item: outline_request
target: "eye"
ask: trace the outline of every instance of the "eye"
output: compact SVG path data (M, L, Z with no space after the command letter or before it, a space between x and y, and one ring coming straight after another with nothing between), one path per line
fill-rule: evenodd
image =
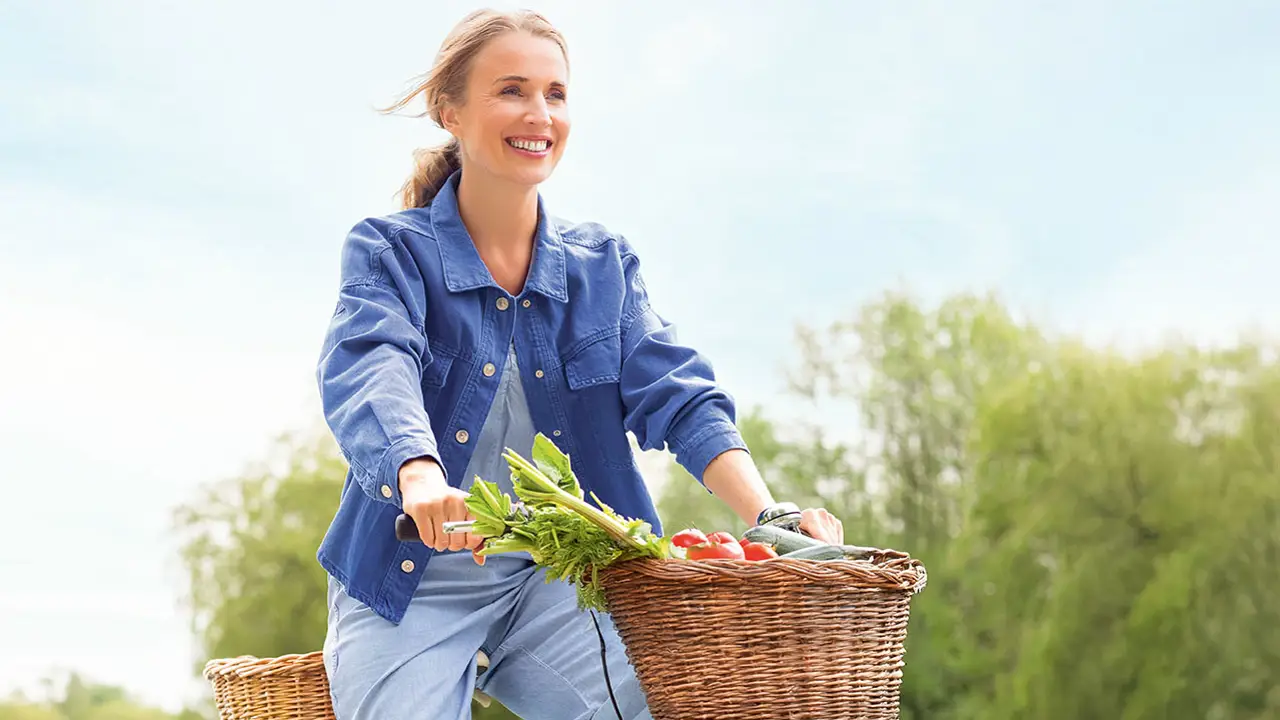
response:
M552 90L549 94L550 98L557 101L562 102L566 100L566 96L565 91L558 89Z
M521 93L519 86L515 85L511 85L506 87L502 90L500 94L505 95L519 96Z

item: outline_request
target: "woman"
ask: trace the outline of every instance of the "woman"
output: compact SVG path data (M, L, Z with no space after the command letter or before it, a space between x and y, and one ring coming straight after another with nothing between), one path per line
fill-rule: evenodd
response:
M391 110L423 96L430 118L454 136L446 146L417 154L416 171L403 189L404 212L363 221L352 230L342 249L340 296L324 344L317 374L327 421L351 468L340 504L317 556L330 575L330 611L325 657L337 717L343 720L453 719L469 717L479 650L491 659L477 686L523 718L616 718L605 684L592 617L577 610L573 586L547 582L526 555L473 556L479 538L442 533L443 522L469 518L463 501L476 475L511 490L502 448L529 455L535 433L544 433L570 455L581 483L624 516L641 517L663 532L626 438L629 429L645 448L669 448L684 467L749 524L773 502L734 424L734 406L702 355L676 342L671 327L652 309L632 246L600 225L564 223L547 215L538 190L563 156L570 133L567 50L562 36L538 14L481 11L466 17L445 41L430 73ZM650 717L613 625L602 616L613 688L625 719ZM842 541L842 524L823 509L808 509L801 527L819 539ZM424 543L397 542L393 522L402 509L416 520Z

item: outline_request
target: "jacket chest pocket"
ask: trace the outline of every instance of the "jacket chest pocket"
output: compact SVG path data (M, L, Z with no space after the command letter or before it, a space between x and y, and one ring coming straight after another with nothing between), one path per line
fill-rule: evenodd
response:
M592 339L572 352L564 362L565 381L568 388L567 399L574 431L585 435L579 443L580 452L596 454L605 465L629 469L633 463L632 451L625 430L625 411L620 390L621 352L621 339L619 333L615 330Z

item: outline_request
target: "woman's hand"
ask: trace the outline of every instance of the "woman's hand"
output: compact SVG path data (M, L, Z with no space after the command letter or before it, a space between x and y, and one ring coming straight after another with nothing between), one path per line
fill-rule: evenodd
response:
M410 460L399 471L399 482L404 512L414 520L424 543L438 552L446 550L458 551L463 549L474 550L481 544L483 539L470 533L446 534L443 528L444 522L473 520L465 504L468 493L448 485L442 468L434 461L428 458ZM478 563L484 562L480 556L475 556Z
M818 540L837 545L844 543L844 534L842 522L824 508L809 508L802 511L800 526L801 531Z

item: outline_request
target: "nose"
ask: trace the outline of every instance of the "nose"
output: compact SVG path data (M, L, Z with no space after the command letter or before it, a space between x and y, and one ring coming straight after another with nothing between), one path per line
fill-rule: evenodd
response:
M548 105L545 99L540 95L535 94L532 98L528 107L524 121L528 124L539 126L549 126L551 123L551 116Z

